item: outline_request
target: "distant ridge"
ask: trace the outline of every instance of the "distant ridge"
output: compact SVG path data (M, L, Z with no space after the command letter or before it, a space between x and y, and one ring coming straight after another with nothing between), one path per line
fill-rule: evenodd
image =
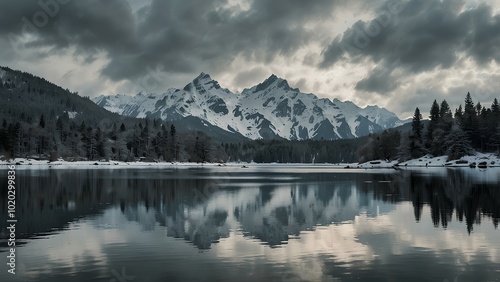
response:
M250 88L244 89L240 94L236 94L223 87L207 73L202 73L182 89L172 88L161 94L141 92L134 96L122 95L106 96L102 95L93 99L96 104L112 112L127 116L143 118L148 117L171 121L191 117L199 118L208 127L216 127L226 132L239 134L250 139L273 139L304 140L308 139L321 140L331 140L360 137L368 134L403 125L405 121L400 120L395 114L383 108L372 106L361 108L349 101L343 102L337 99L318 98L316 95L303 93L297 88L290 87L288 81L273 74L261 83Z

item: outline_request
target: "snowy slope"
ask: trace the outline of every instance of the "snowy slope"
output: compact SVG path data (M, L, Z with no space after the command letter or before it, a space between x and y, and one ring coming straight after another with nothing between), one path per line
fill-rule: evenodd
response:
M110 111L124 115L142 118L146 117L167 120L176 120L190 116L197 117L211 125L218 127L229 132L237 132L251 139L261 139L283 138L291 140L352 138L365 135L374 132L404 124L395 114L376 106L370 106L363 109L348 101L344 102L337 100L321 99L313 94L301 93L299 89L290 87L287 81L273 75L260 84L236 94L227 89L222 88L217 81L213 80L208 74L202 73L182 89L171 88L162 94L146 93L141 92L135 96L120 95L110 96L102 95L92 100L98 105Z

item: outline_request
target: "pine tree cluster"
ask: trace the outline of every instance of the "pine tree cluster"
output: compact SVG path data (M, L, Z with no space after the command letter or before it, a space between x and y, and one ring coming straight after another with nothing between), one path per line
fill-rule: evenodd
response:
M236 143L215 144L205 133L189 130L158 120L142 120L113 114L94 104L89 98L78 95L33 75L1 67L6 72L0 80L0 97L2 104L0 111L0 155L6 158L17 157L33 157L45 159L93 160L104 159L126 161L142 160L157 161L179 161L202 162L245 161L291 163L333 163L364 162L379 159L404 161L430 154L435 156L448 155L449 159L457 159L475 151L500 153L500 105L495 97L490 108L483 107L480 103L474 104L470 93L466 95L464 106L460 105L453 115L446 100L432 103L428 122L423 119L419 108L415 110L409 132L393 129L359 138L346 140L307 140L303 141L273 140L258 140Z
M217 147L207 135L202 132L196 131L177 132L174 124L168 125L158 120L150 120L146 119L128 128L123 123L110 123L104 128L96 124L88 125L84 122L77 124L66 115L57 118L55 122L46 122L43 113L37 122L29 123L24 120L9 124L4 118L0 130L0 154L7 158L14 158L18 157L56 161L60 158L71 161L95 160L140 161L158 162L163 161L201 162L220 161L225 158L223 152L218 152Z
M173 161L196 162L221 161L225 159L224 152L204 133L192 130L156 119L151 120L126 117L109 112L93 103L88 97L82 97L36 76L4 67L0 67L4 74L0 81L0 100L3 104L0 108L0 156L7 159L16 157L57 160L59 157L67 160L108 160L131 161L139 160L156 161Z
M467 93L465 100L464 108L460 105L455 111L454 116L452 114L448 104L445 100L439 105L435 99L431 107L428 125L425 131L422 122L422 117L418 108L416 108L412 123L412 128L411 132L407 138L405 146L401 146L400 155L403 160L411 158L418 158L429 153L434 156L447 155L449 160L454 160L473 153L474 151L485 152L500 152L500 107L497 98L494 99L490 108L483 107L479 102L474 106L470 93Z
M485 108L478 103L474 105L470 94L468 93L465 100L465 107L459 106L453 115L447 100L443 100L440 104L435 100L432 104L428 121L424 120L419 108L416 108L411 124L411 130L388 129L382 132L359 138L328 141L316 141L312 140L300 141L276 140L269 141L259 140L229 144L222 144L230 161L251 161L269 163L273 162L282 163L340 163L363 162L375 160L395 160L404 161L421 157L428 154L435 156L447 155L450 161L475 152L500 152L500 107L497 99L495 98L490 108Z

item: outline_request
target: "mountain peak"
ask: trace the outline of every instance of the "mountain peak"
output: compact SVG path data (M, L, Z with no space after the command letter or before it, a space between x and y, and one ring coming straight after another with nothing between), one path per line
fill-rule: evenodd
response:
M190 83L184 87L185 92L186 91L191 91L189 90L195 89L202 94L207 93L205 92L214 88L217 89L221 89L220 84L219 86L218 82L213 79L212 79L210 75L204 72L201 72L199 76L198 76Z
M201 72L199 76L197 77L196 78L196 79L203 80L212 80L211 76L208 74L204 72Z
M268 88L277 83L279 84L278 87L284 82L286 85L287 87L288 85L289 84L285 80L278 77L274 74L271 75L271 76L267 78L264 82L261 83L256 86L253 92L257 92L262 91Z
M266 81L270 81L273 82L278 79L279 79L275 74L271 74L271 75L270 77L266 79Z
M238 95L226 89L221 88L208 74L203 72L191 81L184 89L173 89L162 95L150 96L140 96L134 99L128 99L112 97L104 101L95 101L101 106L116 112L141 118L149 116L160 117L165 120L181 119L188 117L198 118L204 123L217 127L221 130L237 134L253 139L283 138L291 140L352 138L367 135L374 132L397 126L403 123L395 114L383 111L373 107L362 109L350 101L343 102L337 99L320 98L313 94L302 93L299 89L291 88L288 81L274 74L270 74L258 84L244 90Z

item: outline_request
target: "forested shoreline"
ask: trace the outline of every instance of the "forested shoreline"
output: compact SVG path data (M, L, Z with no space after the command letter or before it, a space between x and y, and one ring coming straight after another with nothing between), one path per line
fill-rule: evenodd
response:
M382 133L354 139L330 140L315 141L259 140L236 143L216 143L201 131L177 132L175 125L156 120L145 119L129 128L123 123L107 123L103 125L88 125L83 122L78 124L69 117L68 113L56 118L55 122L47 122L45 116L41 115L38 121L22 119L14 123L8 123L4 118L0 131L0 149L4 158L22 157L55 160L59 158L72 161L85 160L149 161L154 162L235 162L280 163L346 163L363 162L380 159L404 161L421 157L427 154L435 156L447 155L450 161L475 152L498 152L500 145L500 107L496 98L490 108L472 104L471 95L467 94L464 108L460 105L453 115L446 101L439 104L434 100L430 112L430 119L424 129L421 111L416 108L411 127L411 131L407 133L392 129L387 130Z
M473 103L470 93L467 93L464 106L460 105L453 114L446 100L443 100L440 104L435 100L432 104L429 113L429 120L424 120L419 108L416 108L411 124L411 130L407 132L402 132L396 129L390 129L380 133L354 139L348 139L329 141L269 141L259 140L246 142L242 144L225 144L225 151L231 161L244 161L289 163L360 163L375 160L394 160L405 161L419 158L425 155L440 156L446 155L451 161L476 152L494 152L498 154L500 150L500 105L496 97L489 108Z
M398 149L398 159L403 160L418 158L424 155L429 154L435 156L447 155L449 160L454 160L476 152L494 152L499 153L500 147L500 105L496 97L489 108L482 106L480 103L474 104L470 93L466 94L464 106L459 105L453 115L446 100L442 100L440 106L435 99L431 106L428 125L425 131L422 122L422 115L417 107L412 120L412 130L407 136L403 136Z
M351 163L375 160L395 160L404 161L428 155L438 156L447 155L450 161L475 152L500 152L500 107L497 98L493 99L491 106L487 107L473 103L470 93L466 95L464 106L460 105L453 113L446 101L432 103L428 120L424 120L419 107L415 111L410 130L387 129L383 132L353 139L325 140L258 140L238 142L226 142L209 137L206 133L185 127L176 126L175 121L168 122L157 119L140 119L121 116L107 111L97 106L87 97L83 97L30 74L3 68L6 72L0 80L0 90L3 106L0 110L0 157L4 159L25 158L52 160L64 159L69 161L90 160L100 160L166 162L237 162L278 163Z
M235 162L280 163L346 163L363 162L380 159L404 161L421 157L427 154L435 156L447 155L450 161L475 152L498 152L500 145L500 108L496 97L490 108L482 107L479 103L473 106L470 94L467 94L463 111L461 104L453 115L446 101L439 104L435 100L431 107L430 119L424 129L421 111L416 108L411 127L411 132L405 133L394 129L390 129L378 134L352 139L314 141L260 140L236 143L216 143L201 131L190 131L178 133L175 126L155 119L146 119L128 128L124 123L108 123L104 125L88 125L84 122L77 124L66 113L52 122L47 122L45 116L41 115L38 121L22 119L14 123L8 123L4 118L0 131L0 149L4 158L22 157L55 160L59 158L72 161L83 160L98 160L176 162Z
M62 159L71 161L90 160L146 161L191 162L223 161L226 159L223 150L204 133L190 130L158 119L140 119L121 116L103 109L95 104L87 97L82 97L75 93L28 73L13 70L3 67L4 74L0 79L0 96L2 103L0 110L0 157L4 159L21 158L52 160Z

